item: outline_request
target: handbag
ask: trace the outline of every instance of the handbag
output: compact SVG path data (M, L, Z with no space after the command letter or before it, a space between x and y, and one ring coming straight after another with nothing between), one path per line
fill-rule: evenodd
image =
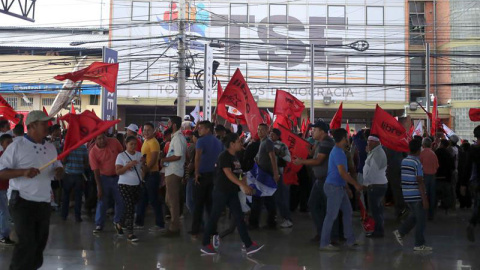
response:
M144 183L145 181L141 178L139 173L136 167L137 166L134 166L134 170L135 170L138 177L140 181L140 183ZM127 157L128 157L130 161L133 161L130 157L126 152L126 151L124 152Z

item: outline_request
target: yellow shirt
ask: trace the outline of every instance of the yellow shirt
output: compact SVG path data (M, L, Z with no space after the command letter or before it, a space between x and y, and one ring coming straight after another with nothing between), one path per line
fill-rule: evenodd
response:
M157 157L160 151L160 146L156 138L152 138L145 141L144 142L142 146L141 151L142 155L146 155L146 163L149 164L154 157L152 156L152 152L157 152ZM159 171L159 168L158 161L152 168L151 170L152 172Z

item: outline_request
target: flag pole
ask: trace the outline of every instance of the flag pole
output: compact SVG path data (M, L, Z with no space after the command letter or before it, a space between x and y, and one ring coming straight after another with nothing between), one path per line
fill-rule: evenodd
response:
M310 117L311 121L314 121L314 80L315 62L315 58L314 60L315 54L314 52L315 50L313 42L310 46L310 70L311 74L310 79Z
M53 159L38 169L41 171L42 171L57 161L57 158L55 158Z

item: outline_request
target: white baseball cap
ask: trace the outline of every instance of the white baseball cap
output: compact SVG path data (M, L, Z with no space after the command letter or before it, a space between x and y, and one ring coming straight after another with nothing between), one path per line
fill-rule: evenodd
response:
M184 120L190 120L190 115L185 115L184 118Z
M131 124L127 127L125 128L132 131L136 133L137 133L139 129L137 125L132 123L133 124Z

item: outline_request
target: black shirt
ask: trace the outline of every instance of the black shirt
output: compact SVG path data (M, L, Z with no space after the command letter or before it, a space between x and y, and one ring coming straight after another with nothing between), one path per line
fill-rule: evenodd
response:
M231 168L232 172L238 177L240 176L242 172L241 165L239 160L236 156L232 155L227 151L225 151L220 154L216 163L216 167L217 171L214 184L216 189L222 192L228 193L240 191L239 187L231 181L230 181L222 169L226 168Z

